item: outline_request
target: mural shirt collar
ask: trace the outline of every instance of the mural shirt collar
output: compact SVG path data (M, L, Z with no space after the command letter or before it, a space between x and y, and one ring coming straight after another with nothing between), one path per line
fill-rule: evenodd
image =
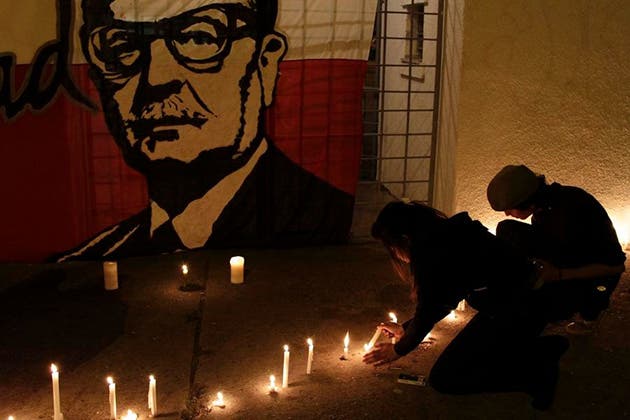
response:
M220 217L223 210L240 189L247 177L252 171L260 158L267 150L267 141L263 139L247 164L224 178L211 189L202 197L189 203L182 213L172 219L173 226L183 244L189 249L202 248L211 235L214 223ZM151 233L169 220L167 212L151 201Z

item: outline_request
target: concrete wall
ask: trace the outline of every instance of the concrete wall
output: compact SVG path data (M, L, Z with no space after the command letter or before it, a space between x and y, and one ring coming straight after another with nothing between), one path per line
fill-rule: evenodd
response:
M627 237L630 224L630 0L494 0L474 1L468 0L465 8L463 59L456 153L456 175L454 201L454 210L466 210L492 228L502 215L491 211L485 197L486 184L500 168L507 164L523 162L536 171L546 174L549 180L582 187L596 196L609 211L620 234Z

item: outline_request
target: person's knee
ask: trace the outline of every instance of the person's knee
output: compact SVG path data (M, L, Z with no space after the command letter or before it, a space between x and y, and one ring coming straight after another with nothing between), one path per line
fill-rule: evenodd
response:
M451 369L447 369L444 364L436 364L431 370L428 380L428 384L434 389L439 392L449 394L457 393L456 387L454 386L455 378Z

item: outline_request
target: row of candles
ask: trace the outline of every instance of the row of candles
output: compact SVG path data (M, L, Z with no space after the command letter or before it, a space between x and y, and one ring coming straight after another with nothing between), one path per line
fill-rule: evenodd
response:
M61 408L59 380L59 371L54 362L51 366L51 371L53 402L53 420L64 420ZM147 399L147 404L152 417L155 417L157 413L157 382L154 375L149 375L149 387ZM116 387L113 377L109 376L106 380L109 392L109 399L110 419L117 419L117 410ZM282 388L288 388L289 372L290 354L288 345L284 345L284 353L282 383ZM311 374L313 361L314 345L312 338L307 339L308 352L306 374ZM217 392L217 398L211 405L222 408L226 406L222 392ZM134 420L138 419L138 415L131 410L127 410L126 414L122 416L122 420ZM278 392L274 375L270 375L270 381L269 390L272 394ZM344 354L347 359L349 342L349 332L347 332L344 341ZM370 343L373 345L379 335L375 333ZM15 420L14 416L9 416L7 420ZM395 321L395 315L390 314ZM376 331L380 334L380 328Z
M63 415L61 411L59 384L59 372L56 364L51 364L52 387L53 399L53 420L63 420ZM158 412L157 395L157 382L154 375L149 375L149 388L147 398L147 405L152 417L156 416ZM109 397L110 419L117 419L116 384L112 376L106 378L109 392ZM282 383L282 388L288 388L289 376L290 353L288 345L284 345ZM308 351L306 370L306 374L309 376L312 372L314 345L312 338L306 340ZM382 329L377 327L369 342L363 345L365 352L370 351L374 346L382 333ZM342 359L347 361L348 357L350 338L348 330L343 341L343 354ZM222 392L218 392L216 399L212 402L212 406L221 408L225 408L225 400ZM278 393L275 375L270 375L269 380L269 394ZM127 410L126 414L121 417L122 420L138 420L138 415L131 410ZM398 322L397 316L393 312L389 312L390 321L394 323ZM457 307L457 311L462 311L466 309L465 301L461 301ZM454 310L446 318L451 321L457 318ZM7 420L15 420L14 416L9 416ZM392 337L390 342L395 343L396 339Z
M114 290L118 289L118 269L117 262L113 261L104 261L103 266L104 284L105 290ZM229 259L230 267L230 280L232 284L242 284L244 281L244 269L245 259L241 256L234 256ZM185 278L189 271L187 264L183 264L180 268Z
M54 362L51 366L52 392L53 396L53 420L65 420L61 410L60 387L59 371ZM154 375L149 375L149 386L147 398L147 404L151 417L155 417L158 413L157 396L157 382ZM110 419L117 419L117 411L116 384L112 376L105 378L108 385L109 396L109 401ZM137 420L140 416L131 410L128 410L121 418L121 420ZM223 408L225 405L222 392L217 392L217 398L212 405ZM7 420L16 420L14 416L9 416Z

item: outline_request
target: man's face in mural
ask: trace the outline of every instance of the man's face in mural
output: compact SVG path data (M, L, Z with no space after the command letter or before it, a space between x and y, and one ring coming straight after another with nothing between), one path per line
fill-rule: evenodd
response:
M275 33L261 33L261 27L256 20L255 1L194 1L194 6L182 6L182 2L159 0L116 0L95 2L101 5L89 11L84 5L85 24L81 34L84 50L94 70L109 126L131 164L141 169L153 162L164 160L190 163L203 156L204 162L230 159L233 163L246 161L263 134L260 127L263 109L271 103L280 61L286 50L285 38ZM93 14L99 7L106 12ZM223 170L229 171L231 164Z

